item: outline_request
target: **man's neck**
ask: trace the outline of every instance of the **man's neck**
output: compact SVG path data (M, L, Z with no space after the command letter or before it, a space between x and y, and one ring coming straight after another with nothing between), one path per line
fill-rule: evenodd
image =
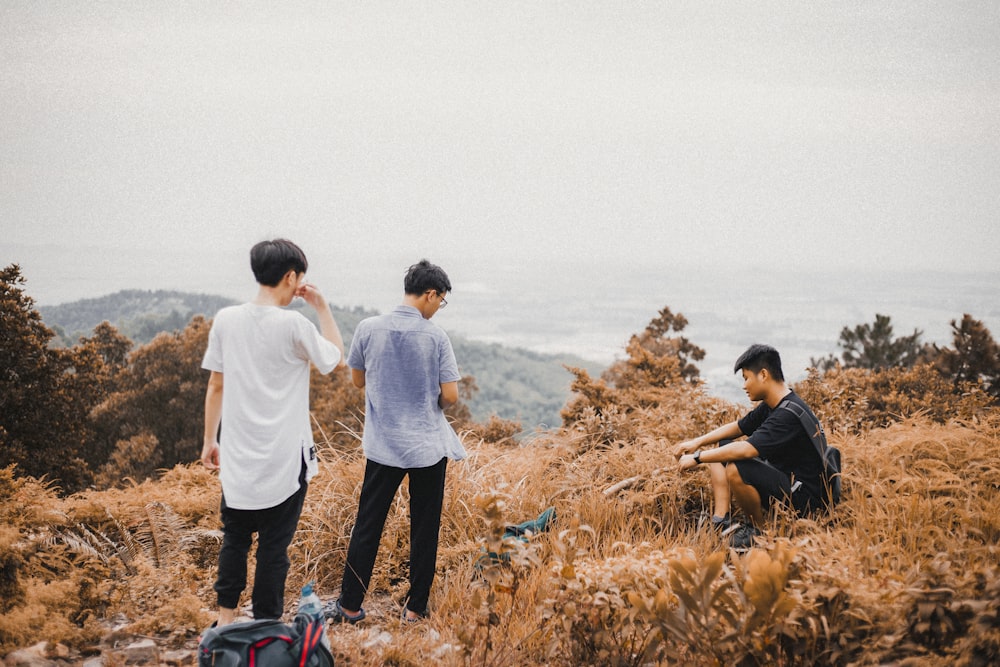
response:
M776 408L785 397L793 391L783 382L777 382L769 389L765 398L765 401L769 407L773 409Z
M419 311L424 319L430 319L427 314L427 300L424 295L417 295L405 294L402 305L413 307Z
M256 305L282 307L285 305L284 300L284 296L279 289L261 285L255 298L252 303Z

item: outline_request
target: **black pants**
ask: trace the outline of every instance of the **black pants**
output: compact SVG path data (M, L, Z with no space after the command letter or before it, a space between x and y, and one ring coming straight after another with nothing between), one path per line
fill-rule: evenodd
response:
M394 497L404 477L409 477L410 506L410 547L408 609L421 614L425 613L435 572L441 512L443 503L447 458L442 458L436 465L426 468L402 469L367 461L356 522L352 531L341 590L341 605L350 610L360 609L369 586L385 522Z
M287 550L295 533L307 490L306 469L304 464L299 478L300 487L298 491L277 506L258 510L240 510L227 507L224 495L221 504L221 514L224 536L220 552L218 577L214 587L219 607L236 609L247 582L247 560L254 532L258 534L258 542L252 595L253 615L255 619L280 619L284 611L285 582L290 565Z

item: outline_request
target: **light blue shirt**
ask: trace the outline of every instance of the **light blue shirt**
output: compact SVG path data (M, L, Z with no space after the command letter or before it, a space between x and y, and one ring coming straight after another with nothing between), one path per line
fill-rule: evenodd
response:
M362 443L366 457L380 464L405 469L431 467L446 457L459 460L467 457L463 445L438 404L441 384L460 380L457 362L448 336L440 327L424 318L415 307L400 305L388 314L365 319L358 326L354 334L348 360L349 367L365 372L366 411Z

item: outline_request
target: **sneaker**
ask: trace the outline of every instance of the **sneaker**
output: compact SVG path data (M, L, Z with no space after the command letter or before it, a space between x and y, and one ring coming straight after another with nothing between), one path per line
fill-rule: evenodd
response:
M741 553L747 551L755 545L755 538L763 533L751 524L744 524L734 531L730 537L730 546L736 551Z
M409 614L412 611L404 604L401 615L401 620L406 624L414 624L419 623L429 617L429 613L425 611L424 613L413 612L417 617L410 617Z
M719 517L713 514L711 517L710 522L711 527L718 532L723 533L732 526L731 514L727 512L724 517Z
M697 524L699 530L710 527L718 533L723 534L734 526L739 524L733 522L730 512L723 517L719 517L713 514L706 512L702 512L699 516Z
M339 599L324 604L324 614L327 620L337 623L341 623L356 624L366 618L366 613L363 608L353 615L346 613L341 606Z

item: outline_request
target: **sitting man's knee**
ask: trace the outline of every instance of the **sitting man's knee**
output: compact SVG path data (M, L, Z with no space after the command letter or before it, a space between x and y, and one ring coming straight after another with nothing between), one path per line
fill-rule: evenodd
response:
M743 485L744 481L735 463L730 463L725 466L726 477L730 484Z

